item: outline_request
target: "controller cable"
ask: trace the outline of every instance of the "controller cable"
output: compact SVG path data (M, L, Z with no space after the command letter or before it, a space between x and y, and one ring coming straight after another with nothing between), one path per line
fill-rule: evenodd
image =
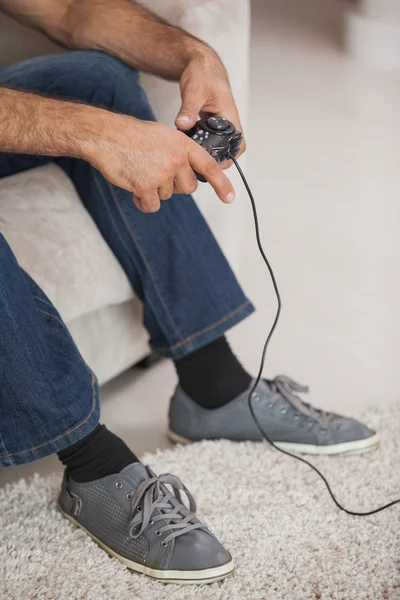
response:
M231 155L230 157L239 173L250 199L254 221L257 245L260 253L269 271L277 300L277 309L274 321L264 344L259 371L248 397L248 405L253 418L263 438L274 448L280 452L304 463L314 470L323 481L333 501L339 509L352 516L369 516L380 512L396 504L400 503L400 499L395 500L376 509L366 512L357 512L349 510L342 506L335 496L325 476L309 461L299 456L277 446L268 436L259 422L252 406L252 397L261 379L264 367L266 355L269 343L278 323L282 306L281 298L275 275L267 257L266 256L261 242L258 217L255 201L252 192L244 174L236 159Z

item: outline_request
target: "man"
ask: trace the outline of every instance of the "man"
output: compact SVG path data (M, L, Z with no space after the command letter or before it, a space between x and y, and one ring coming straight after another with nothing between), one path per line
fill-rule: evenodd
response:
M84 205L125 270L144 307L144 320L153 350L174 360L179 382L170 406L170 429L172 438L185 442L210 438L260 440L246 401L253 381L233 354L223 334L253 311L190 195L198 187L194 169L204 175L222 202L232 202L235 193L222 168L201 148L180 131L192 127L200 113L222 114L242 130L226 72L216 52L199 40L161 20L130 0L0 0L0 9L77 51L34 59L0 70L0 178L54 160L73 181ZM60 497L61 511L85 530L107 551L132 569L164 581L207 583L228 576L234 568L231 556L196 516L194 500L177 476L152 474L120 439L99 423L99 396L95 377L84 363L55 307L19 265L6 241L0 234L0 458L2 466L20 464L57 452L66 469ZM377 434L356 421L316 410L294 395L296 385L287 377L261 382L251 401L267 434L283 447L298 451L326 454L370 449L378 443ZM183 102L176 120L177 131L156 122L138 79L137 69L180 82ZM190 496L190 509L181 504L181 490Z

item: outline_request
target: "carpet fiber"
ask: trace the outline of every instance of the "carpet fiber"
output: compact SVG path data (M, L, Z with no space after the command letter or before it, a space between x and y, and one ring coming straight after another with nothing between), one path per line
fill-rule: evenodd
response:
M322 483L309 468L261 444L218 442L204 442L146 456L144 460L160 473L170 471L180 476L197 498L200 513L232 552L237 564L236 574L224 582L200 587L182 587L162 584L131 573L115 560L110 558L82 531L76 528L58 513L55 502L60 482L59 476L20 481L0 491L0 600L76 600L186 600L195 599L230 600L358 600L394 600L400 598L400 506L367 518L351 517L339 512L331 501ZM400 496L399 439L400 406L389 406L381 412L369 412L366 420L381 431L383 440L380 449L364 455L314 459L332 484L340 500L352 510L367 510Z

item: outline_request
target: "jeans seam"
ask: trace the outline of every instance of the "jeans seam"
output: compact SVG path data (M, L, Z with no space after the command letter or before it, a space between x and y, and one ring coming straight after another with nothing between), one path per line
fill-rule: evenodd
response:
M68 329L65 324L58 316L43 310L39 308L36 308L37 311L51 318L53 318L59 322L62 326L64 328L69 332ZM37 298L35 295L34 297L40 300L40 298Z
M249 299L247 301L238 307L233 311L218 321L195 333L187 337L182 341L175 345L170 347L158 347L154 349L164 351L172 351L178 349L205 333L207 333L227 321L249 305L251 304Z
M37 450L55 442L69 435L78 429L86 423L90 418L94 412L96 407L96 398L95 381L95 377L91 372L92 378L93 401L91 410L85 419L75 426L63 434L55 438L37 446L23 451L0 456L0 460L14 456L20 456L33 451Z
M171 314L160 290L156 282L154 275L151 270L150 266L142 249L137 238L133 234L128 224L125 216L115 196L115 193L111 185L108 181L107 183L109 186L114 203L125 225L127 231L130 236L137 247L141 257L146 266L152 280L155 289L158 296L171 323L175 330L175 332L180 339L182 343L184 343L184 339L177 326ZM119 236L119 240L123 241L121 237ZM157 313L156 312L153 307L153 312ZM118 236L120 234L117 229ZM148 299L146 300L151 304Z
M33 294L33 299L45 305L50 307L52 306L51 302L48 301L44 299ZM37 310L44 313L45 314L49 314L51 313L47 313L41 309L37 308ZM60 322L64 325L65 325L62 321ZM56 318L56 316L53 317Z

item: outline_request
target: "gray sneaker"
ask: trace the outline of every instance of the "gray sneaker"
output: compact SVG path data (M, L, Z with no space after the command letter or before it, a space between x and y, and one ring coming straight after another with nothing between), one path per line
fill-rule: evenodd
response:
M151 470L140 463L133 463L118 473L87 483L76 483L65 473L59 500L60 509L65 516L88 533L109 555L118 559L130 569L165 582L185 584L209 583L223 579L233 572L234 564L231 556L210 531L195 515L196 505L193 497L177 476L166 474L157 477ZM182 503L182 490L189 500L189 509Z
M316 409L302 401L295 393L307 392L308 388L298 384L286 376L281 375L270 381L262 380L252 398L252 405L259 422L268 436L278 447L295 453L316 454L333 454L362 452L376 447L379 443L379 437L377 433L356 420ZM219 439L223 438L235 441L258 441L262 439L259 430L254 422L248 404L248 396L254 382L251 382L249 389L224 406L214 409L205 409L196 403L178 386L171 400L169 414L169 435L172 440L179 443L186 443L207 439Z

